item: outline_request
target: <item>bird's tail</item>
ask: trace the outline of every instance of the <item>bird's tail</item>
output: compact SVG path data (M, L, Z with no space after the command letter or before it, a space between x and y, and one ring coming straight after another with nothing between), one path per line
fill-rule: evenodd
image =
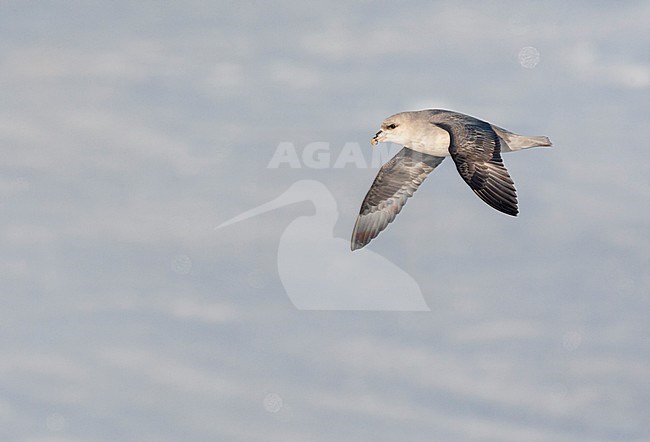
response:
M526 147L543 147L552 146L552 143L550 139L546 136L519 136L519 138L521 138L525 140L526 144L530 144L531 145Z
M534 147L545 147L552 146L551 140L545 136L525 136L513 133L507 130L494 125L491 125L494 130L502 141L501 150L502 152L506 152L519 150Z

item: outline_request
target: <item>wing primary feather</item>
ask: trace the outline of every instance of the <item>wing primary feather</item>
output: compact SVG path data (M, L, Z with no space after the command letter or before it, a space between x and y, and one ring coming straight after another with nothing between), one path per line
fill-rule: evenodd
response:
M392 222L408 200L414 193L431 171L440 164L444 158L417 152L405 147L399 152L381 168L363 201L353 230L350 249L354 250L364 247Z
M499 137L489 123L471 117L455 114L451 116L447 115L444 121L434 123L446 130L450 136L450 153L459 173L463 179L480 199L495 209L506 214L516 216L518 212L516 193L513 181L504 165L501 157Z

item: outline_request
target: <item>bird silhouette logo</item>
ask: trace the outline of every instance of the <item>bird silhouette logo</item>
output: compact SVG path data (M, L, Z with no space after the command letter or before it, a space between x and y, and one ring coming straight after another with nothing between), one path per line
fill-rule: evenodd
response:
M277 259L279 277L288 296L295 307L300 310L357 310L380 311L430 311L419 286L413 277L394 263L367 248L353 254L349 252L349 241L333 236L333 230L339 215L337 204L333 195L323 183L315 180L300 180L291 185L288 189L275 199L243 213L219 225L214 229L221 229L273 210L304 201L310 201L316 209L313 215L296 217L286 228L280 237Z

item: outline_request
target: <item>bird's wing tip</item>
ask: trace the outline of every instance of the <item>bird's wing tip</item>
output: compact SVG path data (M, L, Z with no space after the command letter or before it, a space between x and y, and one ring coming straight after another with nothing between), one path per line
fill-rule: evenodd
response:
M356 228L355 231L351 241L350 248L353 253L356 250L358 250L366 246L369 242L370 241L365 242L356 237Z

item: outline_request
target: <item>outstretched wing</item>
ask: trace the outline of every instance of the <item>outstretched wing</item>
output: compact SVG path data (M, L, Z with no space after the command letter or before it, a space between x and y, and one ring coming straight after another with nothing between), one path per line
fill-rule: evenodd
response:
M411 197L430 172L441 163L444 158L417 152L407 148L404 148L381 168L376 177L363 202L352 233L351 249L355 250L364 247L393 221L404 205L409 197Z
M435 123L450 133L450 144L449 151L460 175L475 193L485 202L492 207L506 214L514 216L518 215L517 198L514 183L503 164L500 152L500 142L498 136L488 123L467 116L467 120L453 120L448 123Z

